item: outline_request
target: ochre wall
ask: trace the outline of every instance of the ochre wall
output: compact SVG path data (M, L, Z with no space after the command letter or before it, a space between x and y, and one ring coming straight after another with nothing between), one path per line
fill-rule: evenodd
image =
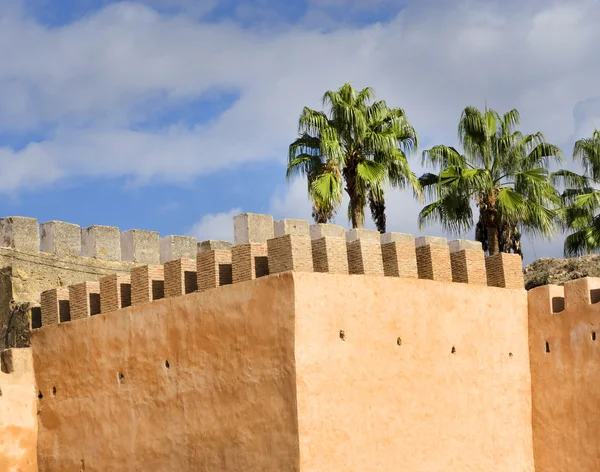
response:
M37 402L31 355L30 349L14 349L0 354L9 364L2 362L2 369L0 373L0 472L37 472Z
M296 356L297 392L301 470L305 472L376 471L436 472L440 471L533 472L533 467L526 292L463 284L392 278L299 273L294 275L296 283ZM344 331L345 341L340 338L340 330Z
M408 470L412 472L447 470L533 472L533 464L526 292L461 284L370 276L288 273L128 308L118 312L43 328L31 334L37 384L44 397L40 402L38 458L41 472L120 471L287 471L320 472L350 470L365 472Z
M31 338L36 379L44 398L40 401L38 454L40 472L195 471L293 472L298 470L298 453L293 346L294 324L293 276L287 274L181 297L161 300L112 313L33 330Z
M537 470L541 472L597 472L600 468L600 304L600 278L586 278L567 283L564 287L554 286L545 286L532 289L529 293L529 313L530 349L532 384L534 451Z

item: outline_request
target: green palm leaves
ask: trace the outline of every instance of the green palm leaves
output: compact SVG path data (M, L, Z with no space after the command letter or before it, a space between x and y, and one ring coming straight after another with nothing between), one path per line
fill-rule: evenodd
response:
M374 92L369 87L357 92L349 83L334 91L327 91L323 97L323 106L327 109L327 113L304 108L299 120L299 136L289 147L287 179L299 176L307 177L308 193L313 203L313 217L317 223L326 223L337 213L342 201L342 192L346 191L350 199L348 215L354 229L363 227L365 208L368 202L374 220L379 230L385 233L385 188L389 185L393 187L410 187L420 196L419 181L409 167L406 156L417 148L417 134L406 118L404 111L398 108L389 108L384 101L374 101Z
M422 163L440 171L436 173L425 173L419 180L425 194L432 201L424 207L419 216L420 227L430 223L439 223L446 231L456 234L464 233L474 225L473 205L480 211L476 227L476 237L490 254L501 252L520 252L520 231L550 237L556 226L557 210L560 200L547 167L551 161L562 162L562 153L558 147L546 142L542 134L523 135L515 129L521 120L516 109L502 115L493 110L486 108L483 112L473 107L468 107L462 113L458 128L459 141L465 151L463 155L450 146L438 145L423 153Z
M563 194L563 225L572 232L566 237L564 244L564 252L566 256L575 256L587 253L599 252L600 246L600 192L591 186L600 180L600 131L596 129L590 138L579 139L575 144L573 153L574 159L582 165L585 175L580 175L567 171L557 172L555 179L564 182L567 189Z

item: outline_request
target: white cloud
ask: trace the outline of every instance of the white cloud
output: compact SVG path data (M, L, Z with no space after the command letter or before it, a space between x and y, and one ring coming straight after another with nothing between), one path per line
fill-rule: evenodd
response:
M250 160L283 159L286 145L294 137L297 117L303 105L318 107L322 92L349 80L358 87L373 85L380 97L405 109L422 136L434 141L454 141L457 117L466 104L482 105L484 101L501 110L514 107L521 109L525 129L542 129L548 138L569 148L579 129L572 115L577 104L597 98L596 78L600 71L600 63L594 60L600 32L595 25L600 16L598 2L577 1L538 5L528 17L520 14L532 8L512 1L500 7L491 2L437 4L437 10L411 2L393 22L362 28L342 28L326 35L300 26L275 35L239 28L232 23L212 24L200 23L181 16L162 16L144 5L132 3L115 4L76 23L54 30L12 15L3 19L0 36L0 128L25 130L56 124L50 138L20 151L2 150L1 164L10 170L0 189L7 193L75 175L131 175L144 181L154 178L178 181ZM238 90L241 98L226 112L207 124L189 127L174 125L149 131L136 130L139 119L151 120L156 108L144 108L149 98L160 96L168 102L192 100L216 90Z
M187 234L194 237L199 241L212 240L223 240L233 242L233 217L243 212L239 208L235 208L227 212L212 214L208 214L203 216L200 221L193 225Z
M166 6L163 0L116 4L65 27L48 28L22 16L6 2L0 2L0 131L51 129L47 139L20 149L0 148L0 165L4 171L0 192L13 193L25 188L30 190L75 176L128 176L142 182L158 179L177 182L250 161L285 160L287 144L295 137L298 116L303 106L319 107L322 93L349 80L357 87L373 86L379 97L404 108L425 143L455 143L457 118L465 105L489 105L501 111L516 107L521 111L524 131L540 131L570 154L573 141L600 125L600 98L597 87L600 65L596 58L600 35L600 3L590 0L478 2L395 1L403 10L388 23L364 27L339 27L326 35L305 22L285 30L244 29L231 22L207 24L196 19L214 6L214 2L198 4L197 16L161 15L147 6ZM197 126L174 124L149 130L138 129L139 121L151 121L160 110L147 102L159 98L158 104L184 103L221 90L239 92L239 101L213 120ZM418 205L407 192L389 194L389 226L395 230L415 232ZM274 213L311 214L301 186L277 190L272 205ZM357 11L366 1L312 0L313 8L341 5ZM178 0L177 7L187 8L194 2ZM378 6L391 6L394 1L379 0Z

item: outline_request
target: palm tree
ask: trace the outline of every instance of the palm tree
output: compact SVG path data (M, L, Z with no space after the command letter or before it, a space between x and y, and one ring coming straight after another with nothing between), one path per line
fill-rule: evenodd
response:
M593 184L600 182L600 131L595 129L591 137L578 140L574 146L573 156L574 160L582 164L584 170L583 175L567 172L555 173L565 181L568 188L563 192L564 214L563 222L565 229L572 231L566 238L564 244L564 255L568 257L597 252L600 248L600 191L594 188Z
M357 92L349 83L334 91L327 91L322 98L323 106L328 108L327 112L314 110L305 107L299 119L299 137L289 147L287 179L301 175L307 178L309 196L313 203L313 217L316 222L327 222L334 216L341 203L343 190L347 192L349 199L348 216L353 228L362 228L364 224L364 211L368 202L374 220L380 232L386 232L385 205L385 189L387 185L402 188L408 185L420 196L419 181L409 167L406 155L417 147L417 134L406 118L405 112L399 108L389 108L384 101L374 101L374 92L370 87Z
M523 135L515 129L520 122L518 111L512 110L502 116L494 110L485 108L483 112L473 107L466 107L462 113L458 129L459 142L464 150L464 155L451 146L439 145L423 152L422 163L439 169L439 174L427 173L420 177L421 184L431 202L422 209L419 216L420 227L432 222L440 223L445 230L455 234L460 234L470 230L474 223L472 204L476 205L479 212L476 228L476 238L490 255L500 252L513 252L521 254L520 243L520 230L550 237L556 226L556 211L560 198L552 182L551 175L546 169L551 160L562 162L562 153L558 147L545 142L542 133Z

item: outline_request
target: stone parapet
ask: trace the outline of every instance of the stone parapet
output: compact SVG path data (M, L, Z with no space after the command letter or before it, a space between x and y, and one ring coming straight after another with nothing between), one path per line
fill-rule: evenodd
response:
M197 255L197 281L198 291L204 291L224 285L232 284L232 255L231 250L221 249L201 251Z
M132 269L131 274L131 289L132 305L136 305L151 302L151 301L164 298L165 293L164 286L164 267L160 265L144 265Z
M71 317L70 313L69 290L67 287L60 287L42 292L41 297L42 326L45 326L70 321Z
M79 225L58 221L51 221L40 224L41 236L41 248L42 252L50 253L59 256L81 256L81 229Z
M4 247L10 248L25 252L39 252L40 248L40 244L38 222L35 218L13 216L0 219L0 244Z
M233 245L231 242L222 240L207 240L198 243L197 248L198 252L208 251L213 250L230 250Z
M350 274L373 275L384 275L383 261L380 240L380 235L377 231L360 229L361 230L351 230L346 233L348 266Z
M315 272L338 274L349 274L348 261L347 244L345 238L328 236L311 240L313 264Z
M500 253L485 258L485 263L487 275L487 285L489 286L513 289L524 289L524 281L521 255L515 254Z
M192 237L175 235L169 235L171 236L166 236L160 239L160 263L163 264L170 261L183 258L195 259L198 250L196 239Z
M104 260L117 261L121 260L120 232L118 227L95 225L82 229L81 238L82 256L87 257L93 257Z
M383 263L384 271L384 275L389 277L418 278L415 243L414 235L401 233L385 233L380 236Z
M234 227L234 241L235 245L241 245L257 243L262 244L266 244L267 240L274 238L274 222L272 216L268 215L248 213L244 213L234 217L233 223Z
M121 261L128 261L143 264L160 264L160 245L158 232L138 230L130 230L121 233Z
M308 234L287 234L267 241L268 255L268 270L269 274L274 274L289 271L313 272L313 264L311 240ZM308 225L305 232L308 233Z
M164 270L165 298L169 298L196 292L198 287L197 276L197 261L193 259L178 259L176 260L167 262L164 266Z
M487 285L487 278L484 253L480 242L461 240L454 240L449 243L450 255L451 260L452 278L453 282L462 283L467 283L483 285Z
M83 283L72 285L68 287L69 291L70 313L70 320L83 319L101 313L100 282L83 282Z
M268 261L268 247L266 243L251 243L247 244L237 245L232 248L232 283L237 283L262 277L269 274Z
M452 282L452 273L449 249L446 238L425 236L417 238L415 242L418 274L420 279L426 279L443 282Z
M112 274L104 277L100 279L100 286L101 308L102 313L109 313L132 305L131 281L131 276L128 274Z

